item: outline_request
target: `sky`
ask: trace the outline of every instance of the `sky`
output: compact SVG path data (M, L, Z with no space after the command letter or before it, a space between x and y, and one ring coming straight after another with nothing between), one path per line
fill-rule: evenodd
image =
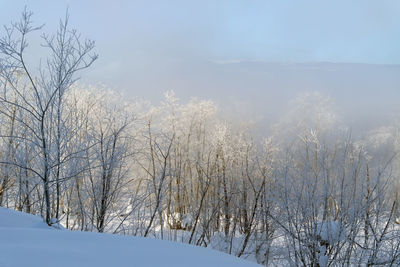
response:
M364 116L367 121L372 113L381 113L382 117L395 116L399 111L396 100L400 98L400 0L339 0L331 1L311 0L295 1L247 0L157 1L117 0L113 1L45 0L28 1L16 0L0 0L0 25L17 19L25 5L34 13L34 21L40 24L45 23L44 31L53 33L59 20L69 8L71 26L78 29L85 37L95 40L99 59L90 70L82 74L82 81L89 83L103 83L130 96L159 101L166 90L174 90L179 98L187 99L192 96L212 99L229 111L247 116L272 117L283 110L291 98L304 91L317 91L332 97L343 110L359 120Z

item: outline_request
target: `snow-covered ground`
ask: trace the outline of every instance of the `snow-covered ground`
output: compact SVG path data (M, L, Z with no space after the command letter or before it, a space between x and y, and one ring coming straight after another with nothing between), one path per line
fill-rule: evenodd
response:
M41 267L50 266L87 267L94 266L98 267L107 266L117 267L122 266L153 267L171 266L208 267L243 267L260 266L253 263L210 249L154 239L106 234L60 230L48 227L40 217L11 210L0 207L0 267Z

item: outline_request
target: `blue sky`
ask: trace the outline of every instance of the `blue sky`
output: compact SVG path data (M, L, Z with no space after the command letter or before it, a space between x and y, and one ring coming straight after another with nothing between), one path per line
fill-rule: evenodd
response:
M315 0L291 1L248 0L236 1L211 0L195 1L92 1L70 0L66 1L36 0L38 1L0 0L0 22L3 24L17 17L24 5L36 13L36 22L46 22L49 27L63 14L67 6L69 6L73 24L100 43L106 42L110 49L129 46L158 54L167 53L173 56L216 59L217 60L262 60L284 62L312 62L317 61L395 64L400 64L400 0L360 0L346 1L342 0L328 1Z
M278 110L299 92L308 91L319 91L334 98L348 112L367 114L369 110L386 110L392 114L398 112L396 99L400 99L400 0L336 0L332 1L312 0L275 0L247 0L157 1L117 0L113 1L91 0L37 0L33 1L11 0L0 0L0 24L7 24L11 20L16 20L25 5L34 13L34 19L38 24L46 23L44 31L53 32L68 6L72 25L85 36L95 41L100 58L87 73L83 73L83 81L91 83L101 82L130 95L158 101L165 90L175 90L179 97L186 99L192 96L210 98L223 105L235 107L237 112L246 110L267 116ZM333 66L322 62L338 63ZM353 98L358 103L354 108Z

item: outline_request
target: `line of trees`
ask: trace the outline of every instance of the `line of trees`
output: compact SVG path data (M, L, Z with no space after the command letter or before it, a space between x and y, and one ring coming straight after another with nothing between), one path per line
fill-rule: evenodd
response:
M399 170L397 154L400 139L396 127L380 129L362 140L354 140L346 129L340 126L328 100L317 94L309 94L297 99L282 120L274 126L270 138L263 140L254 139L247 125L227 122L218 117L217 109L213 102L194 99L182 105L172 93L167 93L162 104L156 108L143 101L127 101L115 93L99 88L82 88L74 85L78 72L91 66L98 56L93 52L94 42L82 39L77 31L69 29L67 15L54 36L41 35L50 55L43 65L31 70L25 59L29 35L43 28L32 25L30 12L25 11L20 21L5 28L5 34L0 40L0 205L42 216L49 225L61 223L68 229L155 237L215 248L240 257L249 258L265 265L312 266L353 265L399 265L398 188L397 176Z

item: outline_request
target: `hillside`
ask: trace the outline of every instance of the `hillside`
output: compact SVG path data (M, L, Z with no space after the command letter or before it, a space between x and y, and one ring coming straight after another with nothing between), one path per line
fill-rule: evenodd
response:
M98 267L113 266L129 266L148 267L169 266L173 267L184 266L196 267L204 266L211 267L215 266L222 267L249 267L258 265L210 249L148 238L132 237L54 229L47 226L40 217L19 212L0 207L0 267L17 267L28 266L32 267L59 266L82 266L87 267L94 266Z

